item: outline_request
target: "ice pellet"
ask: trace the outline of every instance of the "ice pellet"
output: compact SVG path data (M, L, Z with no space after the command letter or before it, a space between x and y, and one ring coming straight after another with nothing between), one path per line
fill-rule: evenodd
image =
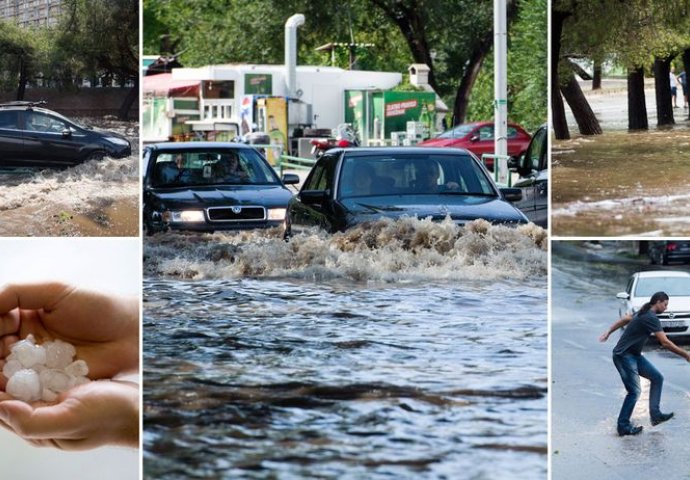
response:
M9 380L6 386L6 392L17 399L27 402L32 402L40 399L42 395L42 391L39 376L36 372L30 369L22 369L13 375Z
M19 341L10 347L12 353L6 357L2 373L8 378L6 392L16 398L28 402L40 400L47 402L53 402L57 400L58 394L90 381L86 376L89 370L85 360L74 360L76 350L74 346L61 340L50 341L40 345L36 345L33 336L29 335L26 339Z

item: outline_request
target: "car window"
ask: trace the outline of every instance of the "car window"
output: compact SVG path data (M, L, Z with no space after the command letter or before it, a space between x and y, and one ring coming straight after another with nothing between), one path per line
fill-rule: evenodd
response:
M662 291L667 293L670 297L677 296L690 296L690 276L674 277L670 276L668 277L656 277L640 278L635 288L634 296L637 297L651 298L654 293Z
M438 138L460 138L465 136L469 134L474 128L476 124L463 124L455 127L447 131L442 133Z
M525 154L525 158L533 170L541 170L542 160L546 152L547 144L546 140L547 132L545 128L541 128L536 132L534 137L530 144L528 149Z
M518 132L516 128L508 126L507 129L507 137L510 138L514 138L518 136Z
M632 293L632 288L634 281L634 277L631 277L628 282L625 290L630 296Z
M493 140L494 138L494 129L492 125L490 126L484 126L480 128L478 132L480 142L481 141L486 141Z
M19 118L18 111L14 110L0 110L0 129L19 129Z
M230 149L226 148L208 149L191 148L189 149L161 150L151 155L153 164L151 171L151 184L156 187L173 187L230 184L259 185L276 184L280 183L278 178L271 168L254 149Z
M340 177L338 198L411 194L436 194L448 192L483 195L497 195L491 182L479 165L468 155L415 154L401 153L397 155L386 155L374 154L367 156L345 157Z
M55 117L38 112L30 111L25 111L25 130L46 133L61 133L69 128L69 125L65 122Z
M337 158L329 156L323 156L315 166L305 182L303 190L312 190L316 191L329 189L333 183L334 169Z

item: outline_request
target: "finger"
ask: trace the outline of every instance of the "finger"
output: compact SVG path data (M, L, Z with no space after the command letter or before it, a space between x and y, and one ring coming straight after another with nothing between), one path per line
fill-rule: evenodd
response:
M67 439L72 437L75 430L75 426L80 420L62 403L52 406L34 408L30 405L21 401L14 400L0 401L0 420L8 425L19 435L28 440L36 440L56 438L62 438Z
M15 335L6 335L0 339L0 358L4 358L11 354L10 346L19 341L19 337Z
M44 283L20 284L8 284L0 287L0 313L7 313L17 308L30 309L43 309L49 311L63 298L74 290L75 288L59 282L48 282Z
M19 309L14 309L11 311L0 315L0 336L17 333L19 329L20 323L20 313Z

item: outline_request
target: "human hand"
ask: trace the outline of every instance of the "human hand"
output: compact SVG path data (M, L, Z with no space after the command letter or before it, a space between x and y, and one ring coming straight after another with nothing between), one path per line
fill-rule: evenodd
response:
M80 386L60 394L57 404L51 405L39 403L32 405L16 400L11 400L8 394L0 393L0 425L20 436L35 446L50 446L65 450L83 450L108 445L127 446L137 448L139 441L139 390L137 384L123 381L100 380Z
M602 343L607 341L609 337L609 332L606 332L599 337L599 341L602 342Z
M138 303L136 299L113 296L85 290L57 282L7 285L0 288L0 369L4 364L4 359L10 354L9 345L33 333L37 343L59 339L75 345L77 358L87 361L90 379L111 378L119 373L138 370L139 340ZM0 390L4 390L7 380L4 375L0 375Z

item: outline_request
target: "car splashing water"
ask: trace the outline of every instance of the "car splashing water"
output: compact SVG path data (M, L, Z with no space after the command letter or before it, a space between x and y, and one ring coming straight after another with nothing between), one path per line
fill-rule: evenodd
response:
M145 246L144 373L145 410L144 465L146 478L546 478L547 349L546 236L540 227L496 228L480 221L463 228L409 219L398 222L382 221L332 237L316 232L283 242L277 232L203 235L156 235Z
M88 162L63 170L34 170L28 169L0 171L0 236L136 236L139 230L139 170L138 129L135 123L119 122L111 120L100 120L96 126L125 135L132 145L133 153L129 157ZM95 125L92 119L80 123Z

